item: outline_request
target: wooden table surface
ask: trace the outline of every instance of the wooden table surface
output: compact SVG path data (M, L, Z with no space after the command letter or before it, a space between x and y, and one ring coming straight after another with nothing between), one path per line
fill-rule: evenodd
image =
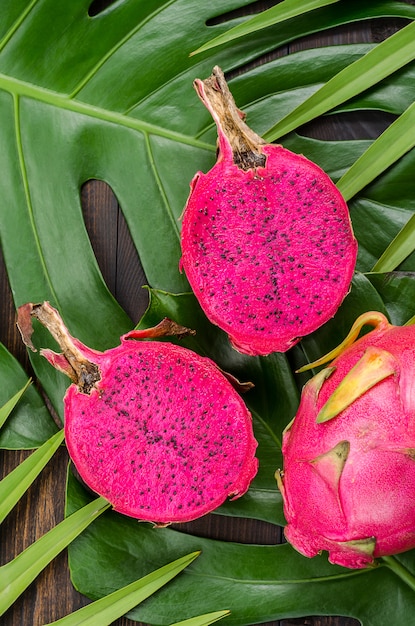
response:
M111 291L136 324L146 307L146 291L140 287L146 283L139 260L116 200L109 188L103 182L91 181L82 190L82 202L86 225L103 275ZM62 447L1 526L1 563L5 563L63 519L66 471L68 459L66 450ZM2 626L41 626L85 605L89 601L73 589L69 576L65 551L52 562L5 615L1 619ZM265 523L209 515L197 521L185 525L185 529L202 536L241 541L273 544L281 541L281 530ZM406 23L402 20L382 20L334 29L316 37L308 37L277 51L279 55L319 45L380 41ZM382 114L358 114L347 118L334 116L325 121L308 125L304 132L311 136L326 139L349 139L374 137L390 123L390 117ZM31 374L28 358L15 327L15 311L4 265L0 257L0 340L14 354ZM357 626L359 621L341 617L313 617L272 622L276 626ZM24 451L0 451L0 475L4 476L30 454ZM132 626L135 622L122 618L113 623L117 626Z

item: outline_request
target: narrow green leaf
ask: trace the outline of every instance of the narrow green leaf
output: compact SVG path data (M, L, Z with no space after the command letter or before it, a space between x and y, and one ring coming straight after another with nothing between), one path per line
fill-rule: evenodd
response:
M311 96L266 132L263 136L267 141L273 141L315 118L327 112L376 84L410 62L415 59L415 20L365 54L365 56L351 64L331 79Z
M44 443L58 431L58 427L53 420L40 394L35 385L30 385L25 392L0 430L0 448L11 450L20 450L24 449L31 450L37 448ZM4 345L0 343L0 378L1 382L0 393L0 406L4 405L10 398L27 384L29 378L25 370L19 362L7 349Z
M369 273L365 276L379 295L384 306L384 312L392 324L399 326L406 325L409 318L415 314L415 272L411 271L399 271L383 273ZM371 310L381 310L373 308Z
M415 146L415 103L414 103L382 133L338 181L337 186L347 201L383 172L407 152ZM385 268L375 271L387 271ZM413 248L402 259L412 252ZM399 247L403 242L399 241Z
M285 0L276 6L264 11L243 23L236 26L215 38L207 42L196 50L190 53L190 57L210 49L265 28L330 4L338 3L338 0Z
M104 498L99 497L63 521L27 548L11 561L0 568L0 616L6 611L49 563L54 558L93 521L111 505Z
M28 380L25 386L20 390L11 398L0 408L0 428L1 428L12 411L24 393L31 384L31 380Z
M382 561L410 588L415 592L415 576L401 563L396 556L386 556L382 557Z
M205 614L172 624L171 626L208 626L213 623L221 619L222 619L230 614L230 610L224 610Z
M0 524L16 504L59 447L64 439L63 429L53 436L33 453L26 460L21 463L0 482Z
M404 259L412 253L415 249L415 214L414 214L391 242L385 251L374 266L372 270L374 272L390 272L396 269Z
M166 565L122 588L46 626L58 625L67 626L102 626L108 626L154 593L177 575L199 556L200 552L193 552ZM201 626L212 622L200 622Z

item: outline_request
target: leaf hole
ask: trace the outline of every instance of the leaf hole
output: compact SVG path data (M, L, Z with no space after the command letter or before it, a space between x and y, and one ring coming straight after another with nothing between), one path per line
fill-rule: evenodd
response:
M258 0L245 6L218 15L211 18L206 21L206 26L213 26L227 22L242 17L246 17L260 13L282 1L283 0Z
M283 543L283 535L281 527L270 523L255 519L241 518L236 518L220 515L215 513L203 517L193 521L177 524L173 524L171 527L180 532L189 533L198 537L205 537L222 541L230 541L247 544L272 545Z
M93 0L90 5L88 9L88 13L89 17L94 17L104 12L108 8L117 2L119 0Z
M304 125L297 130L298 134L318 140L329 141L358 140L375 139L390 126L397 116L381 111L370 110L366 111L359 110L333 114L316 119L309 123Z
M318 617L312 616L307 618L299 618L289 619L289 621L284 620L283 622L273 622L268 624L271 625L281 624L281 626L333 626L337 625L342 626L361 626L361 622L353 618L349 618L342 616L326 616ZM262 626L267 626L267 624L263 624Z
M81 193L82 208L85 224L93 250L103 278L109 290L118 302L136 324L144 313L148 305L148 292L142 287L147 284L144 271L124 217L116 197L110 186L103 181L93 179L88 181L82 186Z

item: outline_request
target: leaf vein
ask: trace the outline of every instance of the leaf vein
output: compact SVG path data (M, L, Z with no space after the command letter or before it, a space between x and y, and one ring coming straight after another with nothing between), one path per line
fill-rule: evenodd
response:
M8 31L0 42L0 53L20 27L28 15L39 1L40 0L33 0L20 15L16 21L12 25Z
M216 574L208 574L192 570L191 575L202 577L205 579L211 579L229 581L245 585L267 585L271 586L307 584L314 583L324 583L329 581L349 579L350 577L367 574L367 570L363 569L359 570L354 570L346 573L323 576L312 577L308 578L307 577L295 579L288 578L286 579L282 578L278 580L274 578L270 579L263 579L259 580L246 578L241 580L233 577Z
M149 14L145 19L140 22L126 35L119 40L100 60L86 75L73 90L69 97L73 99L87 84L98 72L109 59L134 35L158 14L176 1L177 0L169 0L166 4Z
M47 283L55 301L57 303L58 299L49 273L47 267L43 253L36 226L33 211L33 206L24 153L21 133L20 120L20 98L15 95L13 100L14 102L15 128L16 142L23 187L28 211L29 219L34 238L37 251L41 266Z
M158 190L165 206L167 214L170 220L177 237L180 241L180 232L178 224L178 220L174 216L170 204L159 174L157 168L148 134L146 132L145 137L146 146L150 164Z
M67 96L48 89L27 83L4 74L0 74L0 88L10 93L14 96L26 97L62 109L88 116L106 122L112 123L141 132L164 137L173 141L213 152L216 148L211 144L196 140L194 137L166 129L134 118L128 117L120 113L112 111L77 100L72 100Z

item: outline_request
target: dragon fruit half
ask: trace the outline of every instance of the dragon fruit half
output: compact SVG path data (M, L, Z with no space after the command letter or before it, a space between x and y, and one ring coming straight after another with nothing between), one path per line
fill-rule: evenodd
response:
M305 336L319 327L334 315L349 289L355 266L357 248L346 203L329 176L309 160L278 145L267 144L245 124L243 113L238 110L220 68L215 67L212 76L205 80L195 80L194 85L198 95L213 117L218 129L219 153L217 163L207 174L197 173L191 183L191 191L184 211L181 237L182 251L181 265L200 304L209 319L228 333L231 342L238 351L252 355L265 355L275 351L284 352Z
M68 375L73 382L65 394L65 439L70 456L80 476L91 489L106 498L119 513L160 524L190 521L211 511L223 503L228 496L239 497L246 491L257 471L256 442L253 435L251 415L231 382L212 361L185 348L168 342L150 340L165 335L184 335L188 330L166 319L153 329L131 332L121 337L121 345L102 353L89 348L70 335L57 311L47 302L38 305L28 304L19 308L18 323L25 343L32 348L32 317L36 318L50 331L62 350L62 355L45 348L41 353L54 367ZM136 341L132 339L151 339L147 341Z
M285 514L288 524L285 529L286 538L302 554L311 557L323 550L328 550L330 562L353 568L361 568L373 563L375 558L415 548L415 326L393 327L381 313L370 312L358 317L349 335L337 349L308 367L318 366L334 358L330 366L318 372L304 387L298 413L284 433L283 448L284 470L275 474L283 497ZM364 324L374 325L374 329L353 343Z

